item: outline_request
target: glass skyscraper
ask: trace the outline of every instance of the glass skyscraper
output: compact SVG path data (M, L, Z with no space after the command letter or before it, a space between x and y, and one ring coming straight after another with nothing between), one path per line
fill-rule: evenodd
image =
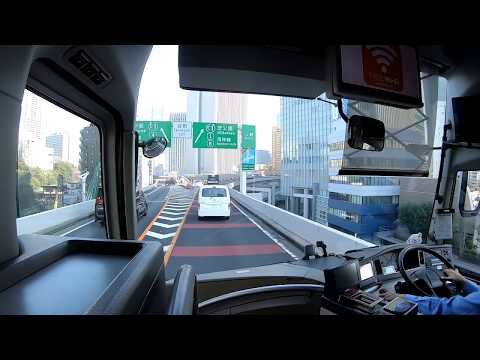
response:
M280 104L279 125L282 135L281 193L285 198L285 206L287 210L313 220L327 226L328 206L328 137L331 130L332 121L337 115L335 106L319 101L282 97Z

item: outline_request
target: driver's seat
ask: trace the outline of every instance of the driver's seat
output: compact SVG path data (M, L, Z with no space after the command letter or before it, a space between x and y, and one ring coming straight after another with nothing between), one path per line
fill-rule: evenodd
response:
M174 282L167 314L170 315L189 315L196 314L197 310L197 277L190 265L182 265L177 272Z

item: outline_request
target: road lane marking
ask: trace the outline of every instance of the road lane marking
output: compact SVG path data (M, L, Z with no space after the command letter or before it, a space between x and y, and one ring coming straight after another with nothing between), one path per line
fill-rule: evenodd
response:
M283 253L283 249L276 244L258 244L254 245L234 245L212 246L177 246L173 252L173 256L186 257L199 257L222 256L268 255L281 254Z
M150 231L148 231L147 234L148 236L153 237L159 239L164 239L172 237L175 235L175 231L174 233L162 234L157 233Z
M164 210L162 214L175 215L180 215L185 213L185 210L181 210L178 212L173 212Z
M220 228L224 229L233 228L255 228L256 226L255 224L251 223L246 223L244 224L240 223L234 224L236 223L192 223L190 224L185 224L184 227L186 229L213 229Z
M164 210L171 211L175 211L176 213L181 212L183 212L187 209L185 208L172 208L167 205L164 209Z
M296 256L289 250L280 242L272 236L269 232L264 229L256 222L243 211L232 201L232 205L246 217L250 221L254 224L266 235L279 246L289 255L294 259L297 260L300 259Z
M179 220L183 219L183 215L182 217L173 217L175 218L171 217L163 216L158 216L157 219L172 220Z
M165 228L170 228L177 227L181 224L180 223L174 224L167 224L156 222L154 222L154 225L157 226Z
M171 256L172 252L175 247L176 242L182 229L185 222L191 210L191 207L194 201L198 191L194 191L192 195L192 197L190 201L190 205L188 209L183 217L182 221L179 227L178 227L174 237L171 242L171 246L168 251L165 255L164 259L165 269Z
M92 220L75 228L64 233L58 236L64 236L83 227L92 223L95 222L95 219Z
M158 215L154 216L152 220L147 226L143 232L138 238L138 240L143 240L153 225L153 224L155 221L160 215L166 205L167 201L168 202L171 190L171 188L169 188L165 199L165 203L157 214Z

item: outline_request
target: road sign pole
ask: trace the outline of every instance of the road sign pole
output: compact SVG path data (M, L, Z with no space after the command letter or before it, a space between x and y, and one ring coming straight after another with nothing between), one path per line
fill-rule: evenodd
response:
M247 172L245 171L241 171L240 174L240 192L245 195L247 194L246 188Z

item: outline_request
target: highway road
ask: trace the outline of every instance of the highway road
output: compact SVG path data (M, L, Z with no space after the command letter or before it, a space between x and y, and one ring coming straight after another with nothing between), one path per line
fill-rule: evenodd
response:
M139 219L137 226L137 238L143 233L144 229L148 226L158 213L162 207L166 199L170 186L160 186L145 194L148 204L148 211L147 215ZM93 215L92 217L74 225L55 235L68 236L75 236L89 238L105 238L106 236L105 227L102 221L95 222Z
M174 277L179 267L183 264L190 264L196 273L205 273L265 265L298 259L298 250L295 249L271 229L266 229L265 225L261 225L232 200L231 216L229 220L211 218L199 221L197 217L198 213L198 203L196 197L186 216L180 232L174 241L174 245L170 256L166 258L167 267L166 278L170 279Z
M205 273L265 265L298 259L301 254L293 245L267 225L232 200L231 215L229 220L209 218L198 221L198 207L197 194L198 188L188 189L178 186L166 186L157 188L146 195L149 206L148 215L139 220L137 230L137 239L145 241L156 241L162 244L165 252L166 280L174 277L179 267L183 264L190 264L196 273ZM90 219L70 229L65 229L62 235L92 238L105 238L105 229L102 223Z

